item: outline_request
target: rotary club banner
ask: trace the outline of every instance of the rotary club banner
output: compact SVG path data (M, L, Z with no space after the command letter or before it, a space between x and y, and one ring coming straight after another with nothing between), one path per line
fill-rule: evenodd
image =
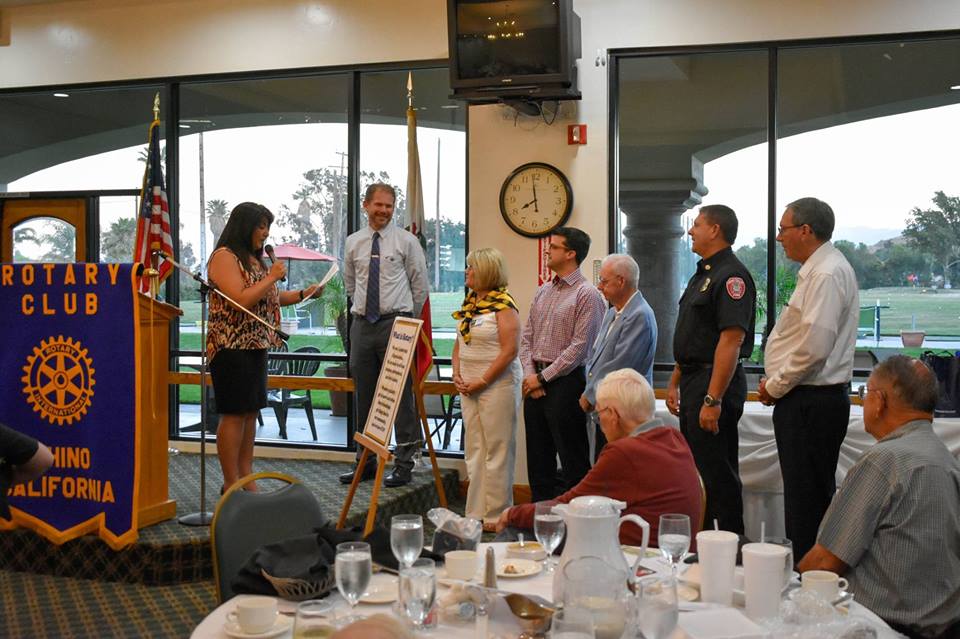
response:
M0 264L0 334L5 342L0 350L0 422L45 443L54 454L54 465L45 475L28 484L11 487L8 496L13 521L0 520L0 530L27 526L57 544L94 531L113 548L121 548L137 539L138 419L137 339L138 335L135 264L70 263L66 264Z

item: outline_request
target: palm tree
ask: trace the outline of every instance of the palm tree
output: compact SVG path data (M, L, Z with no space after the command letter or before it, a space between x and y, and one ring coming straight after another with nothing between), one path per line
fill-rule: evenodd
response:
M214 240L214 244L218 240L226 224L228 203L226 201L218 199L212 199L207 202L206 207L206 214Z

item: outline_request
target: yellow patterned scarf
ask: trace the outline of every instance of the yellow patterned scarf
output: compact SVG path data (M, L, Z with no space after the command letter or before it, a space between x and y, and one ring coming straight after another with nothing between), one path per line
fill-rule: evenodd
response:
M453 318L460 320L458 330L465 343L470 344L470 329L473 317L482 314L495 312L509 308L519 310L512 297L507 291L506 286L489 292L483 299L478 301L476 292L471 290L464 300L460 310L452 313Z

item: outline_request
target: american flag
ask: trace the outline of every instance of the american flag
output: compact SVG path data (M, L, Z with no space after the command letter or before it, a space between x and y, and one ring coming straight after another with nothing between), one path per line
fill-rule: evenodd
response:
M140 211L138 218L133 261L144 264L148 268L152 265L153 251L158 250L173 257L174 251L172 244L169 211L162 170L159 141L160 131L160 121L156 118L150 126L146 166L142 185ZM163 282L173 272L173 267L168 260L161 260L159 264L159 282ZM147 294L150 289L150 278L145 276L140 278L139 291Z

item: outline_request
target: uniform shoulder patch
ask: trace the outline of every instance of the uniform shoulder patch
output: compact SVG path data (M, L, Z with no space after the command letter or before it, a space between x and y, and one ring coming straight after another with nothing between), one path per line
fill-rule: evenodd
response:
M729 277L726 282L726 291L731 298L735 300L739 300L743 298L747 289L745 282L742 277Z

